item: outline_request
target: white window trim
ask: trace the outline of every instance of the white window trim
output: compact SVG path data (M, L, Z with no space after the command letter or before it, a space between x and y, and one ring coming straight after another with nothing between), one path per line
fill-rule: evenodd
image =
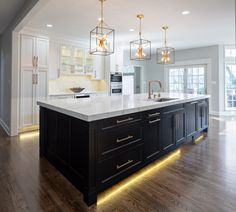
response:
M212 60L209 58L205 58L207 59L194 60L190 60L176 61L175 64L166 65L164 68L164 85L165 91L168 91L169 75L168 69L172 67L181 66L193 66L202 65L206 65L206 81L207 93L208 95L212 95ZM210 113L212 110L212 101L210 97L209 103L209 107Z
M235 113L236 109L227 109L227 108L226 104L227 106L226 91L226 82L225 84L226 80L225 75L226 75L225 70L226 72L226 65L235 64L236 64L236 57L226 57L225 52L226 49L229 48L236 48L236 46L232 44L233 45L224 45L223 52L223 59L224 73L224 77L223 75L224 79L223 78L224 82L224 112L229 113Z

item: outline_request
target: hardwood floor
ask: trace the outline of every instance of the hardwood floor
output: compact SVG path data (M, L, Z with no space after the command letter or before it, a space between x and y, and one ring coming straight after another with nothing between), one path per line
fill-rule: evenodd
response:
M39 159L39 155L38 132L23 134L18 137L8 138L0 128L0 212L31 211L35 212L40 211L112 211L130 212L155 211L169 211L182 212L187 211L228 212L232 212L236 211L236 119L230 118L211 118L209 132L207 138L197 144L188 144L180 148L180 152L175 152L170 154L126 180L116 185L112 188L100 195L98 199L98 204L88 208L84 202L82 194L78 191L51 165L44 159Z

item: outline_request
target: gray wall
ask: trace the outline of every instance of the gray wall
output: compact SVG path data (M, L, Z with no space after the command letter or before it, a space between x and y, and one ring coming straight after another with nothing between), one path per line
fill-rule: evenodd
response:
M1 120L4 124L8 131L10 130L10 126L11 102L11 43L12 45L11 40L12 36L11 35L11 30L10 32L9 30L4 32L1 38L1 87L1 100L0 98L1 106L1 112L0 116Z
M215 112L219 112L224 110L224 109L220 103L220 99L222 98L220 95L220 91L222 91L222 87L220 90L221 83L219 79L220 73L222 73L222 63L220 63L220 46L216 45L214 46L204 47L191 49L181 50L176 52L176 61L197 60L206 59L210 59L211 61L211 81L210 83L208 82L208 85L212 87L210 88L211 92L211 110ZM209 81L210 79L207 80Z
M141 85L141 92L146 92L147 86L147 77L146 73L148 69L147 70L147 66L148 62L146 61L138 61L132 60L131 62L130 57L130 52L129 50L125 50L123 56L123 65L127 65L138 66L142 67L142 72L141 76L142 80Z
M1 69L0 74L1 72L0 82L1 90L0 101L1 105L0 109L0 118L2 123L5 127L5 131L6 129L10 135L11 129L11 116L12 110L11 112L12 104L12 85L13 83L17 84L17 82L12 82L12 33L15 28L23 19L39 0L27 0L23 6L19 10L15 17L2 34L0 46L1 48Z

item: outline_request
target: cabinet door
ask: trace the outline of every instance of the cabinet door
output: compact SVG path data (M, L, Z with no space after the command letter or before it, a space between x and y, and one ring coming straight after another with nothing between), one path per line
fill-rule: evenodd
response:
M174 136L175 132L175 118L174 113L170 113L163 115L161 123L162 133L162 140L161 138L162 146L162 150L166 151L174 147L175 145L175 140Z
M160 123L161 119L158 117L156 118L147 120L147 124L145 125L144 136L145 154L145 158L148 159L157 157L157 156L161 151L161 136L160 138L161 127Z
M197 123L196 119L197 113L196 115L197 109L197 102L193 102L189 103L185 105L186 113L186 131L187 137L192 137L195 132L196 132L197 128Z
M37 99L47 97L48 90L47 84L48 86L47 79L47 70L43 69L38 69L36 75L36 92L35 97L36 97L34 101L34 110L35 124L39 124L39 106L37 104Z
M36 54L35 52L37 59L37 68L42 69L48 69L48 57L49 41L47 39L41 38L36 38Z
M22 69L21 72L21 80L20 87L21 85L20 94L20 128L22 128L30 126L34 124L34 103L35 94L34 75L34 70L32 69Z
M59 65L60 67L59 62L59 47L58 43L52 42L50 42L49 47L49 73L48 71L49 75L49 78L50 80L59 78Z
M209 108L208 101L205 101L204 105L203 106L203 117L202 115L203 128L207 128L209 124Z
M33 36L23 35L21 37L21 67L24 68L32 68L34 65L35 47L35 38Z
M86 50L85 53L85 74L88 75L93 75L94 71L94 56L91 54L90 54L89 50Z
M95 55L94 58L94 78L98 80L104 80L105 78L105 58L102 56Z
M197 107L197 131L200 131L202 128L202 102L198 102Z
M83 74L84 72L84 53L83 49L79 48L74 48L73 51L73 59L72 57L73 65L71 71L72 73L79 74Z
M184 109L180 111L175 114L175 122L176 120L175 129L175 137L176 145L179 145L186 141L186 134L185 117L185 111Z

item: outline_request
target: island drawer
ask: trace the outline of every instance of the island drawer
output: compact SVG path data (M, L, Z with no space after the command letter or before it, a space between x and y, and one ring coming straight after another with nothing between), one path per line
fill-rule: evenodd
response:
M132 145L135 145L141 142L142 142L142 136L143 138L142 131L142 125L138 124L132 124L134 125L130 125L127 127L122 127L110 130L103 131L100 136L99 143L99 155L101 158L122 149L124 147L128 147Z
M109 118L101 121L101 126L102 130L107 130L115 127L127 125L129 124L138 122L142 120L142 113L135 113L131 114L120 116Z
M137 166L141 163L142 159L142 146L138 146L134 148L120 154L114 157L112 157L100 163L99 168L99 175L98 179L100 184L104 184L123 174L129 170L136 167Z

